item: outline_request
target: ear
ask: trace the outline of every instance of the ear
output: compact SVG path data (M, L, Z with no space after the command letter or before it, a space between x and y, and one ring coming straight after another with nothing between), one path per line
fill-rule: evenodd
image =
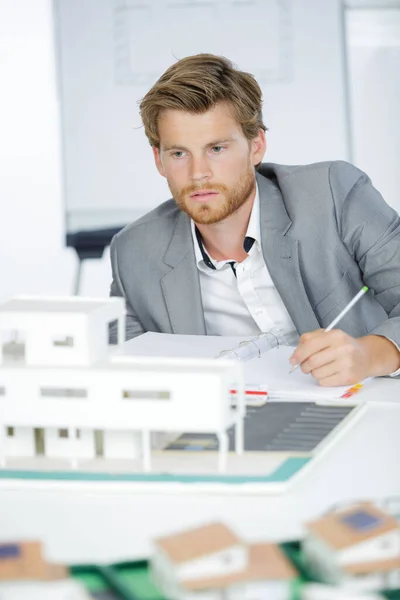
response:
M152 149L155 162L157 169L162 176L165 177L165 171L163 167L161 159L160 152L158 148L152 145Z
M259 129L258 135L251 140L251 153L253 166L259 164L262 160L266 150L266 140L265 133L263 129Z

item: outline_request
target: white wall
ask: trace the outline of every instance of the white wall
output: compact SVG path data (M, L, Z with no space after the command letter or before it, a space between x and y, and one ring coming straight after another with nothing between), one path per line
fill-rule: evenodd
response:
M76 263L75 252L64 248L64 209L62 195L59 114L56 86L52 10L52 0L0 0L0 296L16 293L41 293L64 294L72 292ZM317 80L321 96L321 119L324 112L336 114L326 94L326 84L329 79L332 65L339 60L332 48L325 42L327 30L316 26L317 16L323 11L327 28L336 22L340 0L297 0L293 4L295 21L303 14L305 24L312 25L313 32L310 36L302 26L294 30L295 57L304 52L308 57L319 56L320 72L312 61L307 60L307 69L296 73L307 82L294 100L289 92L283 102L287 106L285 122L296 122L296 105L301 106L308 102L310 91ZM332 149L332 158L346 158L344 127L336 129L336 135L327 135L327 149L316 154L316 134L310 130L306 118L302 124L302 133L291 143L281 138L280 131L283 125L277 115L282 113L281 100L278 107L276 91L266 89L265 108L267 124L271 127L267 159L288 163L329 158ZM81 293L89 295L108 295L110 275L108 255L100 261L90 261L84 266ZM366 168L368 161L358 156L357 164ZM394 140L394 150L398 151L398 141ZM375 175L374 180L381 187Z
M74 252L64 248L63 211L61 188L59 117L56 89L51 0L0 0L0 7L0 297L16 293L38 293L64 294L71 293L76 262ZM107 258L97 263L90 264L84 271L84 284L81 292L95 295L108 294L109 274Z
M393 208L400 212L400 173L399 169L400 157L400 2L396 1L392 9L386 8L379 10L379 2L376 9L363 10L357 9L347 11L347 36L349 49L348 60L350 88L350 107L353 144L353 159L356 165L368 173L374 184Z

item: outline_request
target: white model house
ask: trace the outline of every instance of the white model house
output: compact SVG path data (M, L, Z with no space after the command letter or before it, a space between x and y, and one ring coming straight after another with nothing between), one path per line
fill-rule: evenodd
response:
M29 598L29 600L90 600L91 596L84 589L81 584L71 578L68 570L65 566L48 562L43 555L41 542L31 541L9 541L0 543L0 600L21 600L21 598Z
M308 566L321 581L332 584L345 585L350 589L356 591L389 589L400 587L400 526L396 518L370 503L361 503L350 508L329 513L320 519L307 524L307 531L303 544L303 553Z
M31 367L43 367L88 366L102 360L107 360L109 355L108 334L109 325L115 322L118 333L118 343L122 344L124 340L125 316L124 302L121 298L103 299L92 299L75 297L61 298L40 298L25 296L20 296L0 302L0 398L4 397L6 403L9 396L9 387L4 385L5 379L23 378ZM68 432L63 428L47 428L44 432L41 427L19 427L9 424L5 432L7 444L6 456L33 456L45 447L47 456L52 457L65 456ZM93 437L91 432L83 431L79 444L82 458L89 458L94 455ZM25 403L29 397L25 395L22 399Z
M151 561L151 572L156 585L168 600L289 600L291 596L291 588L297 574L294 568L279 548L275 544L263 543L248 545L223 523L211 523L207 525L155 540Z
M214 432L219 440L219 469L224 470L228 448L227 429L236 424L236 451L243 453L243 421L245 414L243 374L236 364L228 360L162 359L116 356L111 358L108 343L108 327L111 322L117 321L121 339L124 323L124 308L122 299L89 300L80 298L46 299L19 298L0 304L0 332L24 331L24 351L12 359L15 342L5 341L2 350L3 357L0 372L0 467L12 456L31 457L39 453L48 458L69 458L73 467L81 460L91 458L98 454L96 445L101 435L102 457L131 459L141 456L144 470L151 470L151 448L157 433L159 439L167 432ZM230 392L233 386L238 389L238 403L236 408L231 407Z
M0 302L0 333L2 341L0 355L0 364L9 364L16 360L23 361L25 366L87 366L101 360L107 360L109 355L108 336L109 325L118 321L118 340L120 344L124 341L125 319L125 310L122 298L94 299L77 297L59 298L39 298L22 296Z

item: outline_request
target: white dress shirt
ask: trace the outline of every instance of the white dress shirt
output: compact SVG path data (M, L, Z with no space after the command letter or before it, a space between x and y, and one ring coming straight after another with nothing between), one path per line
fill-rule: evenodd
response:
M247 258L238 264L234 259L218 261L207 255L196 233L196 227L192 220L192 233L196 259L199 275L207 335L241 335L245 336L256 335L262 332L272 332L282 344L297 344L299 336L282 300L273 283L264 259L261 246L259 191L257 187L246 236L255 240L248 252Z

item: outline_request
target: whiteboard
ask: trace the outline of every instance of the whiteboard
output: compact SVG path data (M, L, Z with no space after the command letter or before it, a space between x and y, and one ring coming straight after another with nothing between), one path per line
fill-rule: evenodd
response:
M347 8L345 14L350 100L350 107L353 153L355 164L368 174L387 202L400 213L400 173L399 169L400 161L400 1L391 7L365 7Z
M156 171L151 150L140 121L138 103L167 67L184 56L204 52L226 55L240 68L254 74L264 91L264 120L270 131L268 135L269 149L265 160L289 164L347 158L347 140L340 0L246 0L54 0L55 35L58 60L58 84L61 112L63 172L67 232L122 225L134 220L171 196L165 181Z

